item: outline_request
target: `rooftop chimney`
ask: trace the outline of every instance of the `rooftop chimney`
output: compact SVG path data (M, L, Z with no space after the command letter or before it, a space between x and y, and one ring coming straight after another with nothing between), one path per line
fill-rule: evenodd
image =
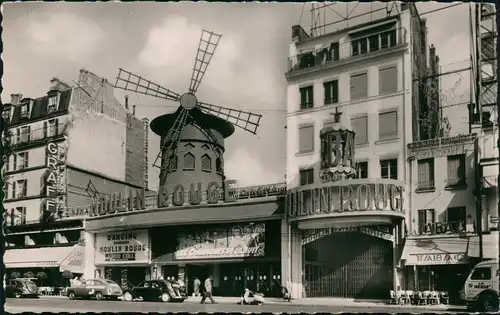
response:
M128 102L128 95L125 95L125 109L128 110L129 109Z
M58 91L62 92L63 91L71 88L69 85L62 81L58 78L54 77L50 82L50 90L53 91Z
M309 36L300 25L294 25L296 26L292 26L292 41L295 42L300 42L308 38L309 38Z
M20 102L23 96L22 94L18 93L16 94L11 94L11 104L14 105L19 105Z
M132 108L133 108L132 112L132 116L133 114L135 117L135 113L136 105L133 105Z

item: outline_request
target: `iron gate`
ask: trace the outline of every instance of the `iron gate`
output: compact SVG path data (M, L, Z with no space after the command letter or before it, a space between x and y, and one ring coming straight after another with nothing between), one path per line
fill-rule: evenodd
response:
M332 297L355 298L387 298L393 285L392 266L392 246L391 242L357 232L334 233L305 245L304 244L305 274L304 284L306 297Z

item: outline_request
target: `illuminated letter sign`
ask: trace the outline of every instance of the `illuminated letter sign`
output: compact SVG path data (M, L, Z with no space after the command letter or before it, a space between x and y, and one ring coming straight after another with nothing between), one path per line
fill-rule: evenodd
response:
M56 143L48 143L46 150L46 165L47 169L45 177L45 207L45 211L52 213L57 212L58 205L56 199L59 191L58 190L59 179L58 170L58 158L59 148Z

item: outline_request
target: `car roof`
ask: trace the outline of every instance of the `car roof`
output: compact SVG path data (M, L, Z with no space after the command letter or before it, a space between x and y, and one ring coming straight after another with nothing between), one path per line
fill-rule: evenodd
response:
M475 267L492 266L490 265L497 266L498 266L499 261L497 260L490 260L482 262L481 262L476 265Z

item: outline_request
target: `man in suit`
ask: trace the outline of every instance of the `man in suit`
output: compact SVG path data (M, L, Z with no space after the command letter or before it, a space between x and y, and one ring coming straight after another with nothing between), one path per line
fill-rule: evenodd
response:
M213 278L211 274L205 281L204 284L204 289L203 296L201 300L201 304L204 304L207 297L208 298L209 298L212 304L214 304L216 303L212 295L212 282Z

